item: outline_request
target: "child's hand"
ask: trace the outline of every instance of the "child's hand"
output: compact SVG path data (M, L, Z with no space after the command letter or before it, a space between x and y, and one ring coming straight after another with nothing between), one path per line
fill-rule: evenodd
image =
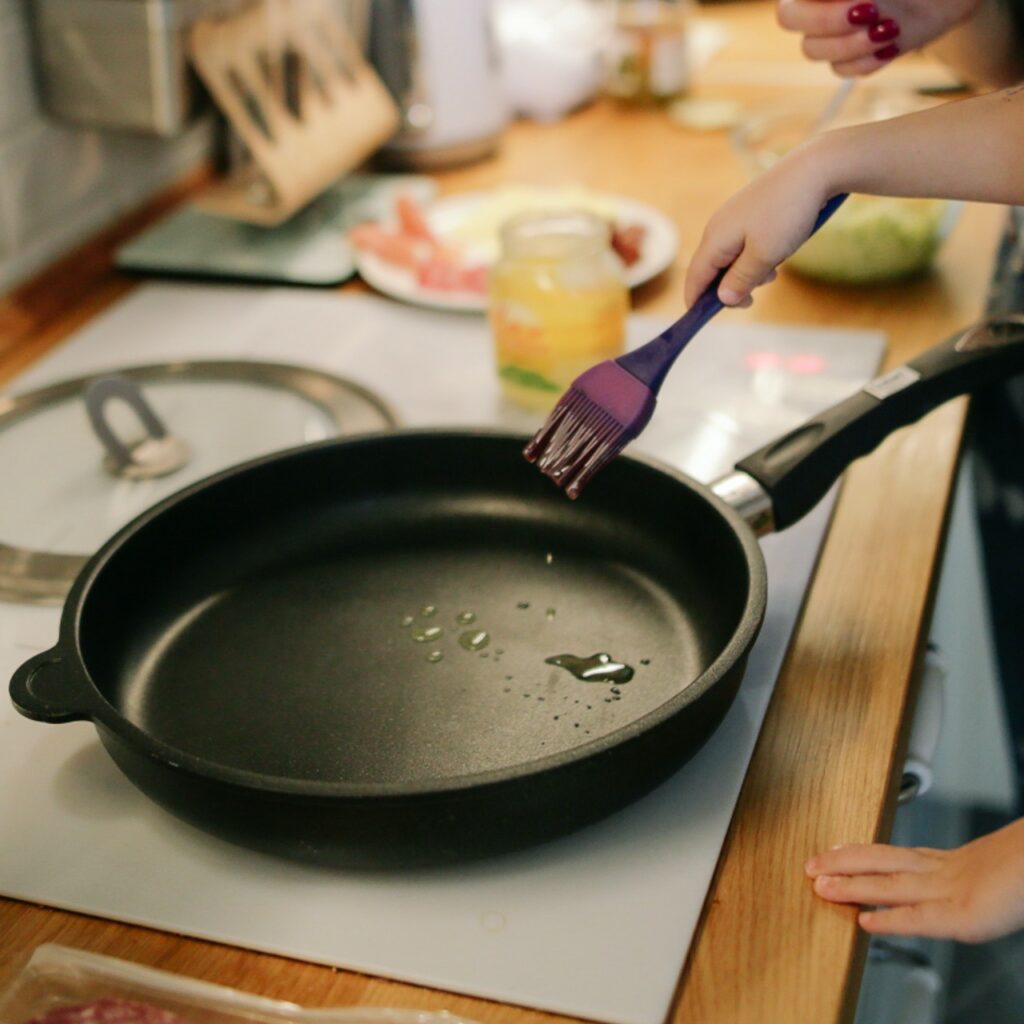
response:
M729 268L718 289L719 298L725 305L748 305L751 290L773 279L775 268L804 242L811 232L821 208L834 192L828 186L829 136L822 136L797 148L726 202L711 218L689 266L685 286L686 305L690 307L722 268Z
M952 851L879 845L844 845L815 856L806 865L806 873L814 879L815 893L827 900L839 903L855 903L888 908L861 912L857 920L869 933L947 938L970 943L988 941L1024 928L1024 818Z
M778 22L783 28L803 34L803 52L809 59L828 62L839 76L848 77L870 74L903 52L919 48L943 35L957 24L971 17L983 0L880 0L876 3L869 0L780 0L777 11Z

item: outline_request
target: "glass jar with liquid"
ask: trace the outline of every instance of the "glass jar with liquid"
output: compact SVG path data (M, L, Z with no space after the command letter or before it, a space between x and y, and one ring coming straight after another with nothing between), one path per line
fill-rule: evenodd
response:
M687 35L687 29L690 13L690 0L614 0L611 38L608 46L606 66L606 91L616 98L635 103L657 103L666 102L683 94L689 85L691 71Z
M495 343L498 374L506 397L520 406L537 410L549 410L575 378L588 367L623 353L629 298L618 261L610 248L610 224L595 215L581 210L522 215L509 221L501 230L502 253L491 274L489 316Z

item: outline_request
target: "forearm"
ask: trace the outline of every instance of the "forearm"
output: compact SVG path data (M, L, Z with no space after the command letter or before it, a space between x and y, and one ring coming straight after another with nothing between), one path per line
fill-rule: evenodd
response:
M1024 80L1024 0L984 0L973 15L966 21L933 44L930 51L951 67L969 83L992 87L1006 86Z
M932 197L1019 205L1024 203L1024 87L1017 87L974 98L945 104L925 111L889 120L829 132L807 144L807 156L818 163L824 193L853 192L878 195Z
M949 104L903 117L826 132L802 143L725 203L709 221L687 272L686 301L691 305L722 269L727 270L718 287L718 296L725 305L738 305L807 239L824 204L830 198L846 191L884 196L929 197L1024 205L1024 85L1007 90Z

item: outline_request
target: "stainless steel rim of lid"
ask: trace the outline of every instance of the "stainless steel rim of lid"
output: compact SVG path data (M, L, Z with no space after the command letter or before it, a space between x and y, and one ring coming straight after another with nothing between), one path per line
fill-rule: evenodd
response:
M321 410L332 422L339 436L394 428L400 423L393 409L372 392L353 382L316 369L280 363L237 360L216 361L179 361L107 370L61 382L13 396L0 396L0 431L25 418L85 392L96 380L115 375L140 384L181 380L203 382L238 382L290 391ZM43 605L62 604L74 580L91 554L64 554L20 548L0 542L0 600Z

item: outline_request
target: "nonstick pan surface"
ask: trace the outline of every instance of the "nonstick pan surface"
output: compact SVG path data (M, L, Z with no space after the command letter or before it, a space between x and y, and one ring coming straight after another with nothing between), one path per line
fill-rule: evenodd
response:
M58 655L42 655L32 692L52 700L35 717L94 719L110 752L132 779L175 812L227 837L284 852L374 863L479 855L562 833L614 810L669 775L699 747L728 708L764 609L764 568L756 542L730 509L684 477L638 460L620 459L578 504L570 503L520 458L521 437L464 433L410 432L327 444L269 457L184 492L133 523L100 552L75 586L65 613ZM629 681L581 679L546 659L604 653L634 669Z

